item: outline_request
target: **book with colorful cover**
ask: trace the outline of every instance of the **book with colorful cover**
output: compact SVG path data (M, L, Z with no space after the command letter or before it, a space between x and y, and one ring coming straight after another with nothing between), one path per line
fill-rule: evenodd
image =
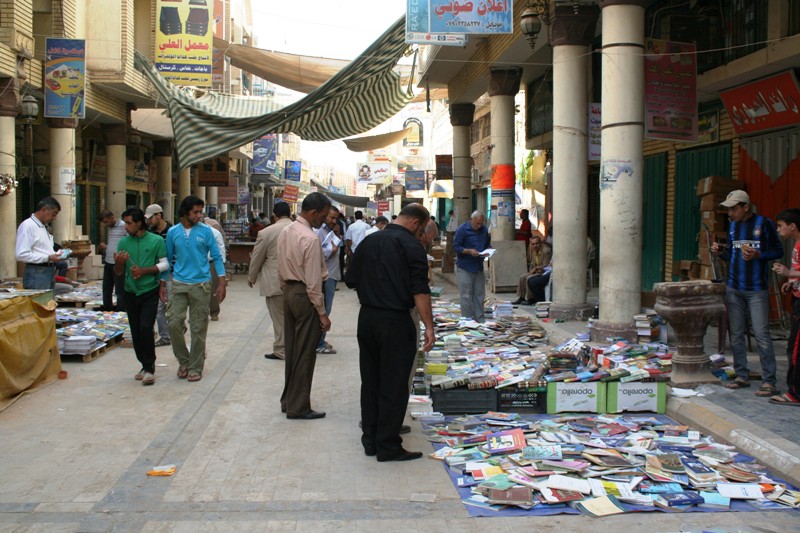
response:
M697 491L684 491L680 493L666 493L655 496L653 501L657 506L664 507L689 506L704 503L704 498Z
M522 458L528 460L540 460L544 459L553 460L553 459L560 460L562 457L562 449L560 445L534 445L522 447Z
M487 439L486 450L491 454L500 454L513 452L522 450L526 445L525 435L521 429L513 429L488 434Z

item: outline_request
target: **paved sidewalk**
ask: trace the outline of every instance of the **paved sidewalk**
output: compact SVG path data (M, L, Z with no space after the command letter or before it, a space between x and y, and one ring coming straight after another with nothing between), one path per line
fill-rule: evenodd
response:
M248 289L243 275L234 275L219 321L209 323L208 361L202 382L191 383L175 378L177 365L169 347L158 348L157 383L145 388L132 378L138 369L132 349L116 347L91 363L64 362L70 376L19 400L0 415L0 531L138 531L155 532L178 531L324 531L441 532L546 530L553 531L593 531L597 529L656 532L698 530L712 526L724 530L797 531L796 512L715 513L639 513L596 520L581 516L470 519L441 465L427 458L406 463L380 463L363 455L359 440L359 378L355 329L358 306L355 293L343 287L336 293L332 311L333 329L328 339L340 353L318 357L312 393L312 406L329 414L324 420L290 421L280 414L279 401L283 380L283 362L263 359L272 342L271 324L258 289ZM420 436L418 423L409 420L413 430L405 439L406 448L430 452L433 448ZM163 464L175 464L178 472L172 477L146 477L146 470ZM412 501L416 492L434 496L433 503ZM446 296L458 294L448 284Z

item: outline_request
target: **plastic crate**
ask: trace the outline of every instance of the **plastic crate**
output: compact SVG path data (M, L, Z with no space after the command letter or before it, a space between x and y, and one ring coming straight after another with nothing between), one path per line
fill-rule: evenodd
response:
M497 390L498 400L498 410L503 411L526 410L534 411L540 413L546 412L546 388L524 388L522 389L501 389Z
M497 389L479 389L475 390L461 389L431 390L431 394L433 406L433 410L446 414L475 414L488 412L497 410Z

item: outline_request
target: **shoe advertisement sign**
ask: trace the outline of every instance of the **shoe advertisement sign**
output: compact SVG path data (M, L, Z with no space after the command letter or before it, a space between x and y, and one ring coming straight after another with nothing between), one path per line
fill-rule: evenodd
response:
M213 34L209 26L212 16L206 0L157 0L156 17L155 67L165 78L176 85L202 87L210 87L212 80Z

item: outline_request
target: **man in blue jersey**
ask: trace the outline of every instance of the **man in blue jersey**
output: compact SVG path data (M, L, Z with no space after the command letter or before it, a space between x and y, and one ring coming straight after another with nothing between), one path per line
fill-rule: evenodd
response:
M734 190L719 204L727 208L730 221L727 243L724 247L712 242L711 251L729 263L726 302L736 378L726 386L733 389L750 387L745 338L748 311L756 340L762 371L762 385L755 395L762 397L770 397L780 393L776 388L776 363L773 346L769 330L769 303L768 284L769 262L783 257L783 248L773 222L765 217L755 214L748 194L742 190Z
M212 280L209 256L219 276L219 285L214 293L220 303L226 297L226 283L223 259L211 228L200 222L203 216L204 200L190 195L182 200L179 210L180 222L168 230L166 240L167 261L174 265L170 298L166 299L166 286L167 272L162 273L160 292L161 301L167 302L167 317L173 351L179 363L178 377L192 382L201 381L205 358L210 297L212 290ZM189 309L189 329L191 333L191 351L187 348L183 331L187 308Z

